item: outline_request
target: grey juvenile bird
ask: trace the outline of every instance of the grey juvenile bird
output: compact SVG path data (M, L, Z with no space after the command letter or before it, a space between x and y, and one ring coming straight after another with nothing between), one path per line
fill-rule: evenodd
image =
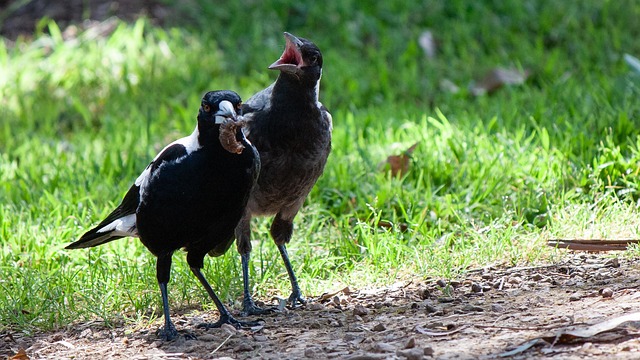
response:
M242 106L243 118L247 122L246 135L258 150L262 166L258 181L251 194L246 211L236 230L237 244L242 260L244 291L243 314L260 314L265 311L257 307L250 294L248 267L251 252L250 223L253 216L275 216L269 231L280 252L291 282L292 290L289 300L293 306L304 301L287 253L286 245L291 239L293 228L293 220L318 178L323 172L331 147L332 118L329 112L319 101L319 89L323 60L322 55L318 47L310 41L285 32L286 45L282 56L268 68L281 71L278 78L272 85L254 95Z

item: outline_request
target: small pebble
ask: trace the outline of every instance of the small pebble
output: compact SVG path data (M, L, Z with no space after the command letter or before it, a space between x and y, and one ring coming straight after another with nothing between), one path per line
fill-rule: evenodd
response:
M222 330L229 335L235 335L238 331L233 325L225 323L226 324L222 324L220 328Z
M405 349L397 350L395 355L403 357L409 360L419 360L423 359L424 353L424 349L415 348L411 349Z
M445 287L447 286L447 282L445 280L441 279L440 279L438 280L437 280L436 284L441 287Z
M535 281L539 281L543 279L544 278L543 275L542 275L538 273L531 275L531 280Z
M431 358L434 354L434 349L432 347L428 346L424 348L423 347L423 352L425 356L430 356Z
M209 342L214 341L216 340L216 336L215 336L212 334L204 334L198 336L198 340L203 341Z
M381 323L379 323L375 325L372 330L378 332L386 330L386 327Z
M311 310L312 311L316 311L325 309L325 306L319 303L312 303L307 305L307 309Z
M322 351L319 348L315 347L308 347L310 348L306 348L304 352L304 355L309 358L318 358L322 355Z
M254 334L253 337L254 340L258 342L264 342L268 340L268 339L265 335L259 334Z
M380 343L376 343L372 348L374 352L381 353L387 353L396 351L395 347L392 345L387 343L381 342Z
M250 344L244 343L240 343L240 344L236 346L233 350L235 352L245 352L252 351L253 349L253 348Z
M521 278L518 276L513 276L508 279L508 283L512 284L517 285L521 283L522 283L522 278Z
M425 303L425 308L427 313L435 313L439 311L439 309L437 307L430 303Z
M610 288L605 288L601 290L601 296L604 298L611 298L613 295L613 290Z
M496 303L491 305L491 311L494 312L501 313L505 311L504 307L501 305Z
M431 295L430 291L429 290L425 288L420 293L421 300L422 299L428 299Z
M620 267L620 264L618 259L617 258L614 258L610 259L605 262L605 266L610 267L616 268Z
M482 307L469 304L468 304L463 307L463 311L466 312L483 312L484 310Z
M406 349L410 349L415 347L416 345L416 341L414 337L410 337L405 344L404 348Z
M483 291L483 287L479 284L474 282L471 286L471 289L473 293L481 293Z
M569 301L578 301L582 298L577 294L574 294L569 297Z
M355 306L353 310L353 314L357 316L363 316L368 315L370 314L370 310L360 304L359 304Z

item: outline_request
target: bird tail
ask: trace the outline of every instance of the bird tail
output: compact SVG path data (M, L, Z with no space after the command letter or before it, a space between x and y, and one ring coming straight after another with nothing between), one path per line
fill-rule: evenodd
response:
M65 247L65 249L75 249L99 246L108 242L128 236L138 237L135 214L130 214L119 217L113 215L113 213L97 226L87 232L78 240Z
M105 233L101 233L97 232L98 228L91 230L83 235L80 239L72 243L65 247L65 249L76 249L92 247L98 246L109 242L115 240L122 238L123 236L114 235L113 232Z

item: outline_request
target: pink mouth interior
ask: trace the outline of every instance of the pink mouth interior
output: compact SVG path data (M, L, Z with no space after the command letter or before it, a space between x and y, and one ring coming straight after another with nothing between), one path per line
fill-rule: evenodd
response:
M286 48L280 59L279 63L284 64L292 64L297 66L302 63L302 59L301 54L297 50L295 45L287 41Z

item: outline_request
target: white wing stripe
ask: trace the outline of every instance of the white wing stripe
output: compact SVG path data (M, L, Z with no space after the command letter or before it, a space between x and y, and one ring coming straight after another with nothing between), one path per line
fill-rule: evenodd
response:
M119 218L107 225L96 231L100 233L112 232L114 236L115 235L126 236L137 236L136 225L136 214L132 214Z

